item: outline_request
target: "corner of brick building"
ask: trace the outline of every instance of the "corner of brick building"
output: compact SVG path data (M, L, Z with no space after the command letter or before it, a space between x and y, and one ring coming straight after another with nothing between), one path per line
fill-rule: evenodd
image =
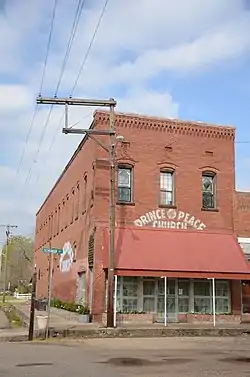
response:
M159 173L161 168L174 167L176 174L176 185L175 189L176 205L176 210L181 210L189 213L200 219L206 226L206 231L232 232L236 226L234 219L235 204L235 171L234 138L235 132L233 128L223 128L195 123L153 118L126 114L115 114L115 127L118 134L124 136L125 143L117 145L117 163L133 166L133 181L134 185L133 202L129 205L116 204L116 225L125 226L134 225L134 221L143 214L159 207ZM85 268L89 280L88 253L88 246L89 236L95 228L93 277L94 283L92 298L92 312L95 319L99 321L103 312L105 300L105 272L102 266L103 242L103 227L109 224L109 199L110 191L109 168L109 158L108 153L89 139L71 163L69 169L64 173L39 212L37 217L38 231L36 235L36 260L44 275L42 282L38 282L39 294L46 296L47 292L48 273L47 269L48 265L47 256L41 253L42 246L48 244L48 224L44 225L42 233L39 226L63 199L77 181L82 181L85 172L88 177L88 204L86 213L82 215L65 229L52 237L53 244L60 248L68 240L72 243L76 242L76 256L73 270L68 274L62 274L59 270L59 260L56 265L54 294L62 298L68 299L76 296L76 273L81 268ZM201 175L203 170L210 170L215 171L218 177L218 211L201 211ZM101 129L109 129L109 117L107 112L97 111L94 117L94 127ZM108 146L109 142L106 136L100 136L100 140ZM89 297L89 286L87 281L87 297Z
M94 172L92 166L95 154L95 143L91 140L86 140L81 142L77 150L46 199L44 203L38 212L36 218L35 257L35 263L37 264L38 280L37 289L38 297L47 297L49 268L48 255L42 252L42 247L48 247L51 239L51 247L62 248L66 242L70 242L72 246L74 254L73 266L70 272L62 273L60 270L60 256L55 256L54 265L54 277L53 296L66 301L71 301L76 298L77 290L77 274L82 271L86 272L88 282L89 275L88 262L88 249L89 237L93 228L93 213ZM80 187L79 206L78 211L71 200L76 194L76 191L78 186ZM86 205L83 202L82 190L85 184L85 179L87 179L86 192ZM60 205L60 219L56 221L55 214ZM72 220L70 212L73 204L75 213ZM87 297L89 297L89 287L87 282ZM48 220L53 212L53 220ZM69 197L68 204L63 204L67 202L67 196ZM72 194L72 189L74 192L74 196Z

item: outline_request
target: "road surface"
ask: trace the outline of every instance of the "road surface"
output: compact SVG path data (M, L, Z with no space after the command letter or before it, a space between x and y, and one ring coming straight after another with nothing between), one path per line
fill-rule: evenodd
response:
M4 329L9 328L9 322L4 312L0 309L0 329Z
M0 377L30 376L43 377L64 377L69 376L80 377L141 377L145 376L160 377L179 377L184 376L201 377L208 376L245 377L250 376L250 336L234 338L169 338L147 339L93 339L78 341L50 341L50 343L0 343Z

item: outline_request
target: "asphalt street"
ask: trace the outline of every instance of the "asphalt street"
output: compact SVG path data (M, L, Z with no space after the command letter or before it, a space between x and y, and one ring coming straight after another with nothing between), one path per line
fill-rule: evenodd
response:
M232 338L173 338L129 339L100 339L57 341L53 340L46 344L42 342L28 343L0 343L0 376L32 376L43 377L52 376L97 377L140 377L145 376L160 377L167 376L171 377L190 376L195 377L214 376L232 376L243 377L250 376L250 336Z
M9 328L9 322L6 316L2 310L0 308L0 329L5 329Z

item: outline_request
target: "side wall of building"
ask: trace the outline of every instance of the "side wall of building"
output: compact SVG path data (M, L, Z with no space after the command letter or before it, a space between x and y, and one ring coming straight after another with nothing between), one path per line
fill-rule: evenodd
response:
M250 236L250 193L248 192L237 192L236 190L234 200L234 220L235 234L239 237L244 237L249 238Z
M38 297L47 297L49 266L49 255L42 252L43 247L64 248L65 253L61 256L54 256L54 279L53 296L68 301L74 300L83 293L78 291L78 285L82 290L86 290L86 301L89 296L88 277L89 272L87 260L88 252L89 236L93 227L93 202L94 180L94 171L92 168L92 164L95 154L95 144L91 139L83 143L65 171L62 175L37 214L36 223L35 258L38 268Z

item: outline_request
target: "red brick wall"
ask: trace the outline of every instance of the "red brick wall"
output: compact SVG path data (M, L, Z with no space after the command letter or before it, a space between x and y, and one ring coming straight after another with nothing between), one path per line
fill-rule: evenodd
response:
M134 168L134 203L130 205L117 205L116 214L117 223L124 224L131 224L140 216L149 211L159 208L159 175L161 167L173 167L176 173L175 184L176 209L192 214L206 224L208 230L233 231L233 199L235 184L234 157L234 130L197 124L180 123L171 121L154 120L141 117L118 115L116 119L116 129L118 133L124 136L126 143L124 147L118 146L117 151L117 162L131 164ZM102 160L96 163L96 183L94 215L97 220L108 221L109 209L109 170ZM217 173L217 199L218 207L216 211L201 211L202 198L201 185L201 175L203 170L211 170ZM95 115L99 126L99 122L102 128L108 127L108 116L100 112ZM172 150L166 149L171 146Z
M78 271L87 270L87 261L89 234L93 226L92 216L93 208L94 172L92 168L92 164L96 152L95 145L90 139L83 145L83 149L78 153L71 163L65 174L60 179L37 214L36 223L35 252L35 257L39 278L38 283L38 296L47 296L48 276L48 256L42 252L42 247L49 247L49 238L51 238L51 247L62 248L66 242L70 242L74 250L74 260L73 267L70 272L62 273L59 268L60 256L57 255L54 266L54 280L53 295L64 300L73 300L76 295L76 280ZM71 189L75 190L74 199L75 199L74 206L75 211L72 222L73 194ZM63 207L63 202L68 194L69 196L68 208ZM60 204L60 221L58 229L58 219L55 214ZM53 212L53 222L50 228L48 218ZM86 194L84 194L86 177L87 177ZM80 191L78 197L77 186L79 184Z
M234 204L235 234L239 237L250 237L250 191L249 193L245 192L235 192Z
M205 224L208 231L233 231L234 226L233 215L234 185L235 176L234 167L234 128L211 127L207 125L124 115L116 115L115 123L117 132L125 137L125 144L117 146L117 162L131 164L134 168L133 180L134 184L133 201L130 205L116 205L116 223L122 225L132 225L135 220L146 212L159 208L159 172L162 167L171 167L175 169L175 192L176 202L174 208L186 212L200 219ZM60 213L63 221L67 218L68 226L60 229L58 234L52 230L51 246L62 247L68 240L75 248L75 260L73 269L68 273L62 274L58 267L58 258L55 264L54 287L54 295L66 300L74 300L76 293L76 281L77 271L81 268L87 269L88 240L90 232L96 227L95 236L95 252L93 306L93 314L98 315L103 311L105 278L102 266L102 234L101 227L104 223L108 223L109 215L109 190L110 186L109 177L108 154L91 140L87 140L73 160L47 199L37 215L36 252L36 263L42 275L38 283L38 294L43 296L47 296L48 268L47 256L41 252L41 247L49 245L49 223L48 216L53 213L53 229L55 222L55 210L69 194L69 207L72 208L72 190L79 182L81 189L84 184L84 175L87 174L87 210L70 224L70 214ZM201 211L202 198L201 185L201 175L203 170L213 170L217 175L217 200L218 206L215 211ZM105 129L109 127L107 114L103 112L96 112L94 121L95 127ZM108 141L105 136L99 138L108 146Z

